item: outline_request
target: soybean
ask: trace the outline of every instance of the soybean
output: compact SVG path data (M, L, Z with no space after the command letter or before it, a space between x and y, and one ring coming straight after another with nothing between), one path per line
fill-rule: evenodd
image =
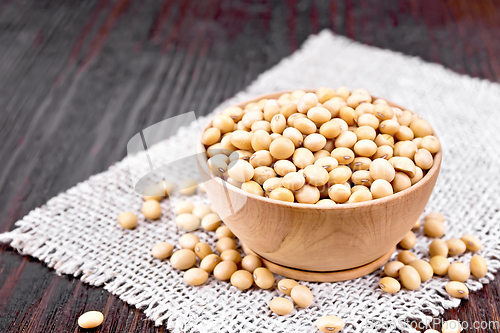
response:
M446 290L452 297L459 298L464 298L468 296L469 294L469 290L466 285L460 282L456 281L450 281L446 286Z
M400 269L399 273L402 285L407 289L410 290L414 290L418 288L420 286L421 282L421 278L418 272L414 267L410 266L405 266Z
M180 270L185 270L190 268L195 265L196 261L196 257L195 253L191 250L186 249L182 249L173 253L171 257L170 261L173 267Z
M253 284L253 277L251 273L245 270L238 270L231 275L230 281L232 285L241 290L245 290L250 288Z
M232 261L221 261L220 263L216 265L213 271L213 274L216 279L223 281L229 280L233 274L233 273L237 271L237 265Z
M304 308L309 307L312 303L314 298L312 293L310 289L305 286L301 285L296 285L298 286L293 287L290 295L293 300L297 306Z
M460 239L455 239L450 239L446 241L448 248L448 255L451 256L457 256L463 254L466 250L466 244Z
M173 250L173 246L171 243L165 242L162 242L155 244L152 248L151 252L153 257L160 259L165 259L171 256Z
M330 332L335 333L340 331L344 328L345 324L343 320L340 318L336 316L330 315L317 319L316 324L317 328L322 332Z
M391 277L385 277L380 280L379 285L381 289L388 293L394 293L398 292L401 288L401 286L399 282L395 279Z
M121 214L120 214L118 218L118 223L119 221L120 226L126 229L133 229L136 227L137 223L137 217L134 213L130 212L125 212Z
M272 272L266 268L262 267L257 267L253 272L253 278L255 283L259 288L263 289L267 289L271 288L274 284L275 280L274 276Z
M438 255L433 257L432 257L429 262L432 267L434 272L436 275L445 276L448 272L449 266L450 268L450 263L447 258L443 256Z
M479 279L485 277L488 271L487 263L486 262L484 258L478 255L476 255L471 258L470 265L470 269L473 276Z
M261 259L254 255L248 255L242 258L241 264L242 268L252 273L259 267L263 266L262 265Z
M202 284L206 282L208 278L208 273L204 270L200 268L191 268L184 273L184 277L183 278L186 283L190 285L197 286Z
M90 311L83 313L78 319L78 324L81 328L86 329L91 329L96 327L102 324L104 317L102 313L98 311Z
M460 262L456 262L452 264L451 264L448 269L448 275L451 280L454 281L464 282L468 280L470 276L470 269L464 264Z
M290 296L293 288L299 285L297 281L290 279L283 279L278 282L278 289L284 294Z
M286 315L290 314L293 310L293 303L289 300L285 298L281 297L276 297L270 301L269 306L272 312L276 313L278 315Z

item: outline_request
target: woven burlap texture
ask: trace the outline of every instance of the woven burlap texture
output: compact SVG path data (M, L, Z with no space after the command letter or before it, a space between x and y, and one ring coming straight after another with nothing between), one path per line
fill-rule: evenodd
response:
M459 304L461 300L450 298L445 291L446 278L433 278L414 291L403 290L393 295L383 293L378 287L381 271L354 280L337 283L305 283L314 293L314 303L307 309L296 309L288 316L276 316L269 310L268 301L281 294L276 290L261 290L255 287L247 291L239 291L229 283L218 281L212 275L205 285L194 287L186 285L182 278L184 273L172 268L168 260L162 261L152 258L150 250L155 243L166 240L175 244L182 233L175 225L171 206L187 197L177 194L162 202L163 214L160 220L153 222L145 220L140 211L143 200L134 192L129 172L140 174L144 172L144 156L138 155L129 157L52 199L16 223L17 229L0 236L0 241L8 243L22 253L36 257L60 274L71 274L94 286L102 286L126 302L144 310L147 317L175 332L316 332L315 320L324 315L335 314L344 319L346 324L345 332L366 332L378 330L369 326L374 320L385 326L410 319L418 319L424 322ZM479 237L484 245L480 252L489 265L489 274L479 281L472 278L465 283L472 290L477 290L494 278L493 274L500 266L500 178L498 174L500 138L499 123L500 85L457 74L440 66L394 52L363 45L325 30L318 35L309 37L298 51L258 77L249 87L221 105L214 113L226 106L265 93L289 89L346 86L351 89L364 87L377 96L382 96L418 113L431 123L441 139L444 157L438 182L426 210L442 212L446 216L447 239L470 233ZM193 150L197 124L193 124L152 149L167 149L174 157L176 151ZM117 215L128 210L140 213L136 230L124 230L117 224ZM417 231L418 241L415 251L418 257L427 258L430 240ZM214 249L215 233L195 231L202 241L208 242ZM189 198L196 204L209 204L205 193L200 192ZM467 253L459 258L452 258L468 264L472 254ZM200 126L206 123L208 118L198 119ZM190 173L189 166L179 172Z

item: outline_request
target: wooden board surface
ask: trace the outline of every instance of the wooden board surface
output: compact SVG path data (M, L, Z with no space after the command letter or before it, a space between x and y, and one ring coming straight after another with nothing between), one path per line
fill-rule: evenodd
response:
M458 72L500 82L500 0L475 1L457 0L437 1L395 0L283 1L243 0L205 1L183 0L178 1L122 0L49 1L3 0L0 4L0 182L0 231L12 230L14 222L58 193L99 172L125 156L127 140L141 129L173 115L193 110L199 115L208 113L219 103L245 87L260 73L297 49L308 35L326 28L361 42L421 57L425 60L439 63ZM107 318L97 332L166 332L165 327L156 328L141 312L99 288L90 287L71 277L60 277L34 259L20 255L7 246L0 246L0 332L79 332L76 323L78 315L87 310L101 309ZM458 309L447 312L445 318L459 318L471 323L479 321L500 321L497 309L500 304L500 279L480 291ZM486 333L500 330L478 330Z

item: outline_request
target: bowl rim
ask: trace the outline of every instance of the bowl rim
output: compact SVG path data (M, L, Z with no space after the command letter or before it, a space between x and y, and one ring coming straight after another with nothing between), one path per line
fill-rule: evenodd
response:
M368 201L353 203L336 204L331 206L303 203L281 201L269 198L265 196L259 196L245 191L237 187L226 182L228 190L244 195L267 204L292 208L322 210L351 210L356 208L367 207L386 204L392 201L396 201L401 198L415 191L424 186L433 178L435 174L439 172L442 160L442 148L435 154L433 166L427 172L422 179L415 184L404 190L385 197ZM198 163L210 177L213 180L219 183L219 185L224 186L220 177L214 177L208 168L207 162L206 149L201 141L201 136L197 139L196 148ZM271 96L278 96L285 93L289 93L295 90L282 91L260 95L230 106L240 106L266 98L274 98ZM403 110L407 109L399 105L384 98L391 107L397 107ZM212 124L212 118L203 129L201 134ZM316 90L310 89L302 89L307 92L313 92ZM433 128L433 135L438 137ZM373 99L381 98L371 95ZM408 110L414 114L415 112Z

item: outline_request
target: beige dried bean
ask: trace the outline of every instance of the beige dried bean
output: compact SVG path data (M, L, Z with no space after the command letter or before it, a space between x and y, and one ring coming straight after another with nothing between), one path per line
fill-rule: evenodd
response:
M242 183L248 181L252 179L254 175L254 169L250 163L240 159L233 161L229 164L228 171L229 176L233 179L237 181Z
M348 203L355 203L369 201L373 199L371 192L368 190L366 190L362 189L351 194L349 198Z
M250 158L254 154L249 151L242 150L238 150L233 152L229 155L229 158L230 162L236 161L240 159L241 160L245 160L243 161L249 162Z
M414 267L408 265L403 267L399 270L400 279L402 284L405 288L409 290L413 290L417 289L420 285L421 284L421 280L420 276L418 272Z
M355 124L357 119L357 115L355 111L352 107L348 106L343 106L339 111L339 117L345 121L349 125L353 125Z
M302 134L300 131L293 127L287 127L283 132L283 137L290 139L294 144L295 148L297 148L301 146L303 142L304 139Z
M351 180L355 185L363 185L369 187L372 185L373 180L371 176L369 171L365 170L359 170L352 173Z
M185 272L183 278L186 283L190 285L197 286L202 284L206 282L208 278L208 273L204 270L200 268L191 268Z
M201 222L200 219L193 215L194 214L184 213L186 214L181 214L177 215L175 222L183 231L192 231L196 229L200 226Z
M391 135L385 134L378 134L374 142L379 146L387 145L393 148L394 148L394 139Z
M424 218L425 221L430 220L437 220L441 222L444 222L445 220L444 216L441 213L437 212L429 212Z
M302 169L310 165L314 164L314 156L312 152L305 148L299 148L294 151L292 159L294 164L300 169Z
M314 163L315 166L318 166L322 168L328 172L332 171L334 169L338 166L338 161L334 158L330 156L330 153L326 152L328 155L328 156L317 159L316 160Z
M267 131L263 130L258 130L253 133L253 135L251 139L251 145L253 149L253 150L257 151L262 150L269 150L269 147L272 141L271 137Z
M252 273L256 270L255 269L262 266L262 262L261 262L260 258L254 255L248 255L242 258L241 264L242 268Z
M459 298L464 298L468 296L469 294L469 290L466 285L460 282L456 281L449 281L446 286L446 290L452 297Z
M322 332L330 332L335 333L340 331L344 328L345 324L343 320L340 318L336 316L328 315L330 316L325 316L317 320L316 323L317 328Z
M416 167L415 176L411 178L410 177L411 183L411 185L413 185L415 184L423 178L423 172L421 168L417 166Z
M290 295L293 300L297 306L304 308L305 308L309 307L312 303L314 298L312 293L310 289L307 287L302 285L298 285L294 287L293 287Z
M411 159L407 157L397 156L392 158L389 161L393 166L396 171L398 171L406 173L409 177L413 177L415 174L416 170L415 165Z
M218 128L214 128L212 127L207 129L206 129L202 135L201 139L204 145L210 146L220 141L221 137L221 132Z
M207 256L207 255L212 254L212 250L208 244L203 242L199 242L199 243L195 245L194 251L197 257L201 260Z
M263 185L264 190L267 196L272 190L282 187L282 178L281 178L275 177L277 178L271 178L265 181Z
M289 300L285 298L281 297L276 297L270 301L269 306L272 312L276 313L278 315L286 315L290 314L293 310L293 303Z
M280 160L275 162L274 166L274 170L278 175L283 177L287 174L292 172L296 172L297 170L296 166L290 161L288 160Z
M432 277L434 273L432 266L427 262L423 260L414 260L409 263L409 266L411 266L416 269L420 276L422 282L424 282L432 278Z
M273 157L277 159L286 159L292 156L295 150L295 146L291 140L287 138L283 137L281 137L271 142L270 147L270 152Z
M323 124L327 122L331 119L331 114L329 110L325 108L320 106L321 107L313 107L307 111L307 117L311 120L316 124L319 125Z
M214 117L214 118L212 122L212 126L219 129L222 134L233 131L235 123L233 119L229 116L225 114L221 114Z
M276 174L274 170L270 167L266 166L258 166L254 171L254 173L253 180L260 185L263 185L265 181L271 178L275 178Z
M230 136L230 140L232 145L233 145L237 148L243 150L248 150L252 149L251 141L253 134L254 133L247 132L243 130L237 130L233 132L232 132Z
M325 87L321 87L317 89L315 93L318 97L318 99L319 103L323 103L329 100L335 96L335 90L330 88Z
M466 244L460 239L455 239L450 239L446 241L449 250L448 253L449 256L457 256L463 254L466 250Z
M287 122L285 118L286 117L281 114L278 114L274 116L271 121L271 129L273 133L277 133L281 134L284 130L286 128Z
M423 148L419 149L418 149L414 156L415 164L419 167L424 170L427 170L431 168L434 162L431 153L427 150Z
M306 184L308 185L305 185L297 191L295 193L295 200L300 203L304 203L315 204L320 198L320 193L317 187L310 185Z
M118 221L121 227L128 229L132 229L136 227L137 223L137 217L134 213L130 212L124 212L118 216Z
M476 252L482 249L482 242L476 237L472 235L468 234L464 234L461 238L461 240L465 243L467 250L471 251L472 252Z
M220 239L224 237L229 237L231 238L235 236L227 226L221 226L216 229L215 234L217 239Z
M414 119L409 126L412 131L413 131L415 137L424 137L433 134L433 130L429 123L426 121L422 119Z
M437 238L441 237L445 234L446 230L446 227L444 223L437 220L429 219L424 222L424 231L425 235L426 235L433 238Z
M358 156L367 157L374 155L377 151L377 145L371 140L362 139L355 143L354 147L354 151ZM348 132L351 133L353 132Z
M308 117L304 114L298 113L293 113L295 114L290 115L287 120L287 124L288 126L293 128L296 129L294 126L295 122L295 120L302 118L306 118ZM301 134L302 136L302 133Z
M397 259L398 261L403 263L403 264L407 265L414 260L416 260L416 258L415 254L409 251L405 250L403 251L402 251L398 254Z
M349 188L342 184L336 184L332 186L328 189L328 194L330 198L331 199L337 203L344 203L348 201L351 195L351 192Z
M369 126L359 126L354 132L357 137L358 140L374 140L376 136L376 130Z
M289 119L292 115L297 114L297 105L294 103L289 103L291 104L284 105L281 107L279 113L285 117L285 118ZM305 115L298 113L299 114L305 117Z
M264 120L270 122L273 117L280 112L280 106L276 100L268 100L265 105L263 111L264 116ZM291 105L293 104L289 104L287 105Z
M388 263L387 263L384 268L384 272L387 276L395 278L398 278L399 276L399 271L405 264L399 261L393 261Z
M330 199L323 199L319 200L316 204L318 205L325 206L332 206L336 205L336 202Z
M324 137L328 139L332 139L336 138L341 134L342 130L341 126L338 122L334 121L331 120L321 125L319 130L319 134L323 135Z
M242 260L241 255L239 252L233 249L229 249L222 252L220 256L221 260L229 260L234 262L238 265L241 261Z
M379 287L383 290L388 293L394 293L398 292L401 288L401 286L399 282L395 279L391 277L385 277L381 279L379 283Z
M293 288L299 285L298 282L292 279L283 279L278 282L278 289L284 294L290 296Z
M290 202L294 202L294 194L289 190L285 188L277 188L273 190L269 193L269 198L282 201Z
M194 247L200 242L198 237L195 235L190 233L186 233L179 238L179 246L184 249L194 250Z
M154 220L158 219L161 215L161 207L158 201L154 200L148 200L143 203L142 210L143 215L148 219Z
M447 257L449 251L447 242L441 239L434 239L429 246L429 253L431 257L438 256L440 256Z
M249 111L244 114L241 121L245 127L250 128L255 122L260 121L264 119L264 115L262 111L260 110L251 110L253 111Z
M404 190L410 187L411 187L411 181L409 177L406 173L400 172L396 172L393 180L392 183L394 190L396 193Z
M342 147L341 148L337 148L335 149L331 152L331 156L337 159L338 163L342 165L346 165L351 163L354 159L355 156L353 151L351 149Z
M455 281L464 282L468 280L470 276L470 271L469 267L464 264L460 262L456 262L452 264L451 264L448 269L448 275L450 279L450 280Z
M484 258L478 255L476 255L471 258L470 265L470 269L473 276L479 279L485 277L488 271L488 267L486 262Z
M298 112L303 113L307 113L307 111L318 104L318 97L313 93L306 93L301 97L297 104L297 108Z
M393 194L393 188L391 184L386 180L382 179L376 179L371 185L370 190L374 199L377 199L385 197Z
M215 278L222 281L226 281L230 279L233 274L233 273L237 271L237 265L232 261L221 261L220 263L216 265L213 271L213 274Z
M301 188L305 185L305 179L303 175L297 172L290 172L283 177L282 182L282 186L287 189L293 191L299 190Z
M380 123L379 128L380 133L392 135L394 135L399 132L400 127L400 125L397 121L389 119L390 120L385 120Z
M212 253L203 258L200 263L200 268L204 270L208 273L212 273L215 267L221 262L221 258L216 254Z
M411 141L401 141L397 143L396 144L394 150L394 155L408 158L412 161L415 155L418 150L417 146Z
M348 131L344 131L335 139L334 144L336 148L344 147L347 148L353 148L357 141L358 140L356 134L353 133L355 132Z
M394 134L395 138L400 141L414 140L414 134L412 130L407 126L400 124L401 125L399 128L398 132Z
M221 253L226 250L231 249L236 249L236 245L235 240L229 237L224 237L220 239L219 239L216 244L216 248L219 253Z
M250 288L253 284L253 277L251 273L245 270L238 270L232 274L230 280L231 284L237 288L241 290L245 290Z
M342 184L346 182L351 178L352 174L352 172L350 168L344 165L341 165L329 172L329 183L332 184Z
M299 118L294 120L293 127L300 131L302 134L307 135L314 133L315 133L317 128L314 122L313 123L310 119L304 118Z
M98 311L90 311L83 313L78 319L78 324L81 328L86 329L91 329L96 327L102 324L104 317L102 313Z
M372 157L372 159L376 159L380 158L388 160L392 158L393 156L393 149L391 146L387 145L381 145L383 146L378 146L377 151Z
M263 166L268 167L272 165L274 159L273 158L271 154L268 150L259 150L252 154L249 160L249 162L252 166L254 168L262 167Z
M383 120L387 120L392 119L394 115L394 111L393 110L390 106L383 104L378 104L374 106L373 112L374 116L383 121Z
M405 236L399 243L398 245L402 248L408 250L412 249L415 247L417 240L415 234L411 231L409 231Z
M304 177L308 184L315 186L321 186L327 183L329 179L329 174L323 167L316 165L310 165L305 168L304 169Z
M361 104L362 103L370 103L371 101L372 100L370 95L362 94L351 94L347 99L347 105L353 108L355 108Z
M220 216L216 213L209 213L202 218L201 223L202 228L208 231L214 231L220 226L221 220Z
M196 179L189 178L181 181L178 186L179 190L179 193L190 196L196 193L197 189L198 183Z
M393 182L395 175L395 170L393 166L390 162L383 158L380 158L373 160L371 164L370 165L370 173L371 177L375 180L379 179L383 179L389 182Z
M170 261L173 267L180 270L185 270L190 268L195 265L196 261L196 255L192 250L184 249L180 249L182 250L175 251L172 255Z
M165 242L161 242L154 245L151 250L152 256L158 259L165 259L171 256L173 250L173 246L171 243Z
M253 272L253 276L254 282L259 288L264 289L270 289L274 284L275 280L274 276L272 272L266 268L262 267L257 267Z
M200 219L209 214L212 213L212 212L209 206L205 205L199 205L194 207L191 213Z
M353 171L365 170L369 170L372 161L370 158L366 157L355 157L353 161L351 162L350 166Z
M423 137L421 141L420 140L419 148L423 148L427 150L432 154L434 154L438 152L441 148L440 142L438 138L432 135L428 135L424 137Z
M313 133L313 134L308 135L304 138L303 145L306 148L313 152L316 152L322 149L323 149L326 144L326 138L322 135L317 133Z
M435 274L438 275L443 276L447 274L450 266L450 263L447 258L443 256L438 255L433 257L432 257L429 262L432 267Z

